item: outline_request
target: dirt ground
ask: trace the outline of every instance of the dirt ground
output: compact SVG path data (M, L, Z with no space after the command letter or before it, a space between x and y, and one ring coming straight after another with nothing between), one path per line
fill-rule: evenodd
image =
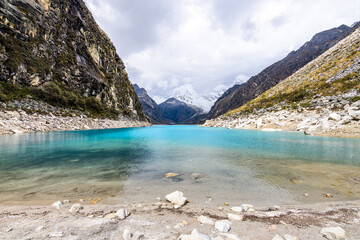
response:
M160 203L155 200L153 204L109 205L101 205L101 202L93 205L82 205L82 209L75 214L68 211L75 202L64 203L59 210L52 206L0 206L0 239L96 239L123 239L122 234L126 228L138 239L176 239L182 234L190 234L194 228L210 237L220 239L232 239L225 236L209 224L201 224L196 218L201 215L207 216L214 221L227 218L228 213L233 213L230 206L221 206L222 210L217 207L201 206L195 206L190 203L179 209L174 209L170 203ZM360 200L351 202L336 202L306 205L282 206L277 210L270 206L254 206L255 212L244 212L242 221L232 221L231 229L228 233L237 235L241 240L272 240L277 233L282 237L286 234L294 236L301 240L310 239L308 240L325 239L320 232L323 227L340 226L346 231L346 239L351 240L360 240ZM110 218L111 214L122 208L129 210L131 214L125 219Z

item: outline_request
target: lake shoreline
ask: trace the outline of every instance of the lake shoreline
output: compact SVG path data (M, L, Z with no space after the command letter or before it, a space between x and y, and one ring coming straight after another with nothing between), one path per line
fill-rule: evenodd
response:
M101 202L91 205L87 203L77 202L63 203L58 210L53 206L0 206L0 217L1 235L8 239L13 239L21 237L29 239L39 239L49 237L59 237L63 239L132 239L122 237L126 231L134 234L143 235L143 238L131 238L135 239L179 239L182 234L189 235L195 229L213 239L256 239L260 240L273 239L277 234L283 237L287 234L300 239L322 239L321 230L325 227L340 227L345 230L347 239L359 239L358 223L360 222L360 201L350 201L274 206L254 206L254 210L240 213L232 211L232 205L210 206L205 204L201 205L195 205L190 202L178 209L174 209L171 203L154 199L153 204L136 203L124 205L101 205ZM231 219L231 230L225 234L216 229L212 224L201 223L198 219L199 216L204 216L212 221ZM131 214L122 221L113 215L120 209L127 209ZM68 212L76 204L80 204L79 210ZM230 214L241 216L242 220L236 220Z

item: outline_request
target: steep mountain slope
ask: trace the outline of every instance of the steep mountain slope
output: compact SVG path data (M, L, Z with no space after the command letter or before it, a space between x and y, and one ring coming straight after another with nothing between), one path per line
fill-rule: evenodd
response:
M174 98L169 98L169 99L159 105L159 107L161 110L163 118L166 119L167 122L171 124L188 124L187 120L188 120L193 117L200 114L203 111L199 107L187 104Z
M304 44L301 48L296 51L291 52L288 56L268 67L257 75L252 77L245 83L241 85L235 85L224 93L215 103L206 118L211 119L225 113L230 110L237 108L255 98L281 81L288 77L333 46L351 33L360 25L356 24L350 27L344 25L317 34L308 42Z
M56 106L83 111L90 115L115 118L124 115L130 118L145 120L140 102L129 80L123 63L117 54L115 48L106 34L100 29L82 0L6 0L0 2L0 101L9 101L23 99L30 95L35 101L43 101Z
M360 137L360 27L347 37L333 47L286 79L248 103L214 120L210 120L206 122L205 126L222 126L240 128L254 128L259 129L270 128L304 131L308 134L315 134L335 136L356 137Z
M161 110L155 101L148 95L146 90L144 88L140 88L137 84L133 84L134 88L138 96L145 114L147 116L150 118L152 123L157 124L165 124L168 122L162 117L162 113Z

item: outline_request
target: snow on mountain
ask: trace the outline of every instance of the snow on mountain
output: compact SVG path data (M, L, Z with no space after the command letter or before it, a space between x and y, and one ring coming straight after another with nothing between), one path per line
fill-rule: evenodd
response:
M223 93L226 88L222 89L220 90L222 91L214 91L209 93L205 95L200 95L194 90L193 86L189 84L185 84L173 90L171 97L173 97L188 104L194 105L202 109L203 109L203 113L205 113L209 112L211 108L214 103Z

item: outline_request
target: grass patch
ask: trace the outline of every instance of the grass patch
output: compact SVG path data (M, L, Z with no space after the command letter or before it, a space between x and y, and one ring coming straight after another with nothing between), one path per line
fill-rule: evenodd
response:
M63 108L67 108L74 109L86 112L89 112L91 116L95 117L106 118L116 118L119 114L119 112L106 106L94 97L84 97L79 93L73 91L69 89L63 84L56 82L51 82L44 84L42 88L29 87L25 87L18 84L12 84L8 82L0 82L0 101L4 102L14 100L20 100L30 95L36 100L45 102L51 105L56 106Z

